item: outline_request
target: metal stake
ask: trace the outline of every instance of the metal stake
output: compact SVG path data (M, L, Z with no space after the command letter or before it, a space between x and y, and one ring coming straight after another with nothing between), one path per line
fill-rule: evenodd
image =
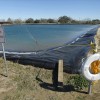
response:
M7 24L11 22L2 22L4 21L0 22L0 27L1 27L0 34L1 38L0 36L0 44L2 44L3 53L4 65L6 72L5 70L6 75L5 75L7 78L8 74L8 69L6 61L5 50L4 46L5 40L5 35L3 30L1 26L2 26L2 24Z
M6 61L5 51L4 47L4 43L2 43L3 53L4 60L4 64L6 71L5 70L6 74L5 76L8 77L8 69Z
M88 93L90 96L92 92L92 83L93 82L89 81Z

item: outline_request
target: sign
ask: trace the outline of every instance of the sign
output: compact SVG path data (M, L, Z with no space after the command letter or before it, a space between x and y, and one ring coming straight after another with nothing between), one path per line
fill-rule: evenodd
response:
M5 41L4 37L4 33L2 27L0 27L0 43L4 43Z

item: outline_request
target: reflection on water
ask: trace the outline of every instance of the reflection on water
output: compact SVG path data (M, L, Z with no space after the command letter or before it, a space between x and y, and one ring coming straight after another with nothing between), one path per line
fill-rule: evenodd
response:
M4 26L4 28L6 39L5 47L7 51L35 51L48 49L53 48L59 46L61 46L66 43L72 42L73 39L77 38L76 40L78 40L78 35L79 36L86 33L89 30L94 27L97 27L93 25L12 25L10 26Z

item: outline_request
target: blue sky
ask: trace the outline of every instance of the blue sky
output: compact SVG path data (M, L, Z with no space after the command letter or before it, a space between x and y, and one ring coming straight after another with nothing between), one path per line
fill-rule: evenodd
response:
M61 16L65 15L73 18L74 19L89 19L87 18L94 19L100 19L100 0L0 0L0 19L6 19L10 17L10 18L15 19L19 18L24 19L31 18L35 19L46 18L52 18L56 19Z

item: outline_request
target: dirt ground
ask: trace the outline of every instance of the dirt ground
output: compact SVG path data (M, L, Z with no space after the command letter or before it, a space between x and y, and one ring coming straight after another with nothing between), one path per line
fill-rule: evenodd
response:
M12 63L14 62L7 61L8 69L8 77L5 77L5 67L3 65L3 61L1 57L0 59L0 100L99 100L100 98L100 81L99 81L94 85L92 87L92 93L91 95L87 94L87 90L89 89L85 89L82 91L78 91L78 92L71 90L67 89L71 87L68 87L67 84L67 79L73 74L64 73L64 84L63 88L61 88L57 90L55 90L52 84L52 70L46 70L48 69L40 68L36 67L27 65L23 65L16 63Z

